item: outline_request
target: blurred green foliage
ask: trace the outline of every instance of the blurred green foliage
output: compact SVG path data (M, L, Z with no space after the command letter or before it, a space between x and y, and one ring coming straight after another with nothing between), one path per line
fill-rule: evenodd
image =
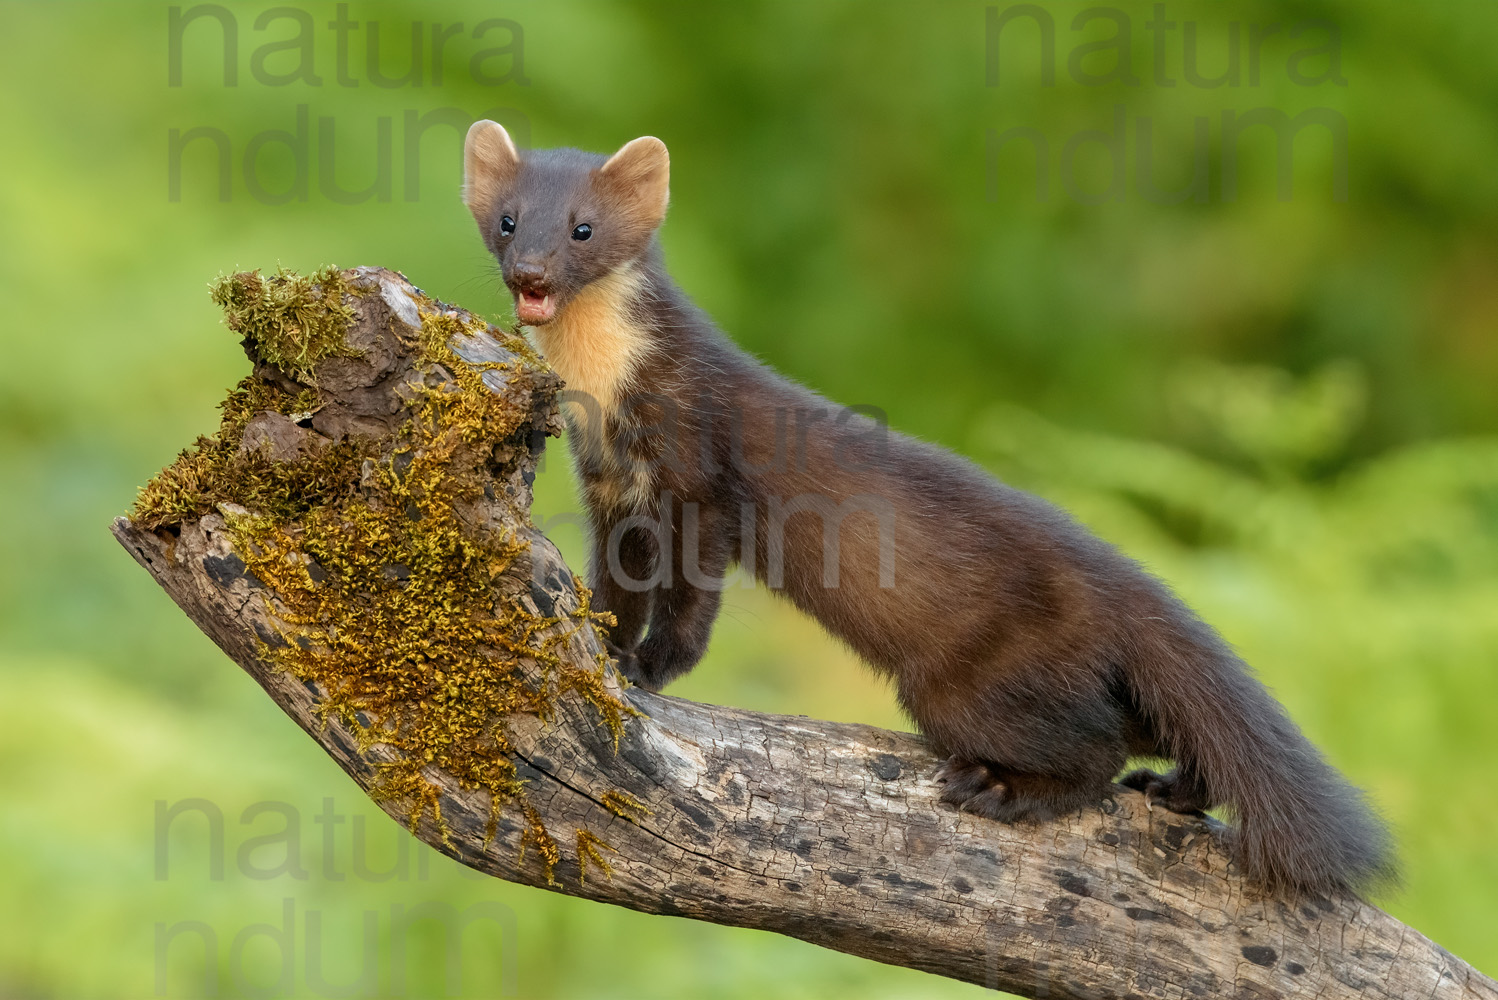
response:
M1384 809L1401 839L1409 887L1387 903L1395 914L1489 972L1498 971L1498 726L1498 245L1498 8L1485 0L1235 0L1167 3L1162 64L1144 3L1073 27L1085 3L1054 3L1055 84L1046 86L1043 35L1033 19L1015 18L998 37L995 87L982 2L485 3L356 3L345 87L338 82L334 3L308 3L319 86L256 79L296 70L295 51L253 53L297 31L291 19L254 27L269 5L237 4L238 84L226 87L217 23L202 17L184 29L181 86L170 86L169 6L161 4L2 2L0 288L7 306L0 388L0 832L0 997L127 996L195 994L203 963L189 934L158 964L155 926L200 920L216 930L222 996L273 983L278 955L263 935L242 947L251 985L235 984L227 958L235 935L292 907L300 939L314 910L326 926L325 971L335 984L357 979L365 910L376 914L376 955L388 985L393 907L500 900L516 913L521 996L976 996L971 988L745 931L660 919L472 878L417 844L399 867L400 834L154 587L106 535L141 483L217 420L214 405L247 367L205 293L214 274L239 267L391 265L434 294L502 319L508 307L459 200L459 128L433 125L409 162L412 120L447 107L456 122L494 112L533 144L608 150L641 133L661 136L673 150L673 208L663 236L676 278L747 348L837 400L883 405L895 426L969 453L1008 479L1060 502L1169 580L1238 646L1312 736ZM890 696L811 623L754 591L734 591L706 661L674 693L750 707L902 726ZM248 188L243 153L257 133L295 128L306 105L308 197L269 205ZM1309 127L1295 140L1288 199L1278 197L1273 135L1262 127L1225 146L1224 115L1268 109L1345 121L1347 197L1339 201L1334 130ZM297 808L305 878L246 878L235 856L248 839L280 828L272 815L241 824L241 811L263 799ZM155 801L207 797L226 815L228 874L208 879L206 828L191 816L172 825L169 878L155 879ZM466 24L414 85L379 87L366 65L367 23L377 20L386 75L406 69L412 21ZM169 197L169 130L219 128L232 146L230 199L220 202L213 139L196 139L182 152L180 201ZM501 989L498 934L478 925L467 933L465 996ZM412 996L442 991L440 936L413 930L407 964ZM539 488L538 520L577 510L562 446L554 446ZM297 182L292 156L269 142L248 179L273 195ZM1162 204L1140 190L1145 119L1156 186L1180 190L1205 169L1207 197ZM390 118L390 196L346 205L327 194L379 185L381 117ZM1206 88L1185 77L1187 21L1202 75L1225 73L1238 23L1240 80ZM1047 200L1037 200L1033 144L988 139L1028 127L1047 144ZM505 25L471 37L485 18L512 18L524 40L475 69L472 57L516 38ZM369 866L407 872L382 882L352 874L357 839L372 843ZM1102 141L1073 140L1123 119L1123 174ZM326 796L362 824L314 822ZM1258 82L1250 82L1246 44L1255 26L1262 36ZM562 525L556 537L580 567L581 533ZM298 946L295 988L315 996ZM1129 28L1127 59L1104 43L1118 31ZM251 863L273 866L275 845L249 851ZM1238 163L1235 199L1222 186L1228 160ZM1122 176L1121 199L1097 201Z

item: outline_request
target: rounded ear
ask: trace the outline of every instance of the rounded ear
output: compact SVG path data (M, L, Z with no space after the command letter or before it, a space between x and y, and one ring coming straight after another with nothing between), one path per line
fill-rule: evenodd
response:
M519 154L511 138L502 126L490 120L479 120L471 126L466 136L464 152L464 201L481 228L488 224L495 204L503 191L514 183L519 167Z
M618 200L625 213L635 224L653 228L658 226L664 217L669 199L669 154L664 142L652 136L643 136L626 144L598 169L598 178Z

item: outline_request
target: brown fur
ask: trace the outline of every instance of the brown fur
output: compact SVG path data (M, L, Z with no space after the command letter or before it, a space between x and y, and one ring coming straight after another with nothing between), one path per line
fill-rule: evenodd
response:
M1166 777L1139 771L1124 779L1168 808L1187 812L1225 804L1239 816L1238 852L1249 873L1269 887L1305 892L1345 891L1393 875L1387 835L1355 790L1330 768L1227 645L1159 582L1054 506L1003 484L959 456L893 432L789 382L736 348L669 280L653 233L665 206L668 165L663 144L638 139L610 160L573 150L537 151L480 171L503 182L468 187L486 193L468 203L513 292L554 295L559 312L533 334L570 386L589 395L567 409L595 542L590 581L598 604L618 617L609 639L623 671L639 684L657 689L696 665L705 650L719 604L722 577L737 560L893 679L899 699L946 761L944 799L1001 821L1039 820L1101 801L1130 754L1170 757L1178 768ZM485 127L477 157L511 154Z

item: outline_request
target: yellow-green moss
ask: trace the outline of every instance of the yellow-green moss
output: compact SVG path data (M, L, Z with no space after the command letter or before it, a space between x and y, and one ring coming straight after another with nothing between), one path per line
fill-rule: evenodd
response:
M290 393L248 378L226 398L218 437L202 439L142 490L133 518L152 529L222 510L239 554L262 584L280 636L261 650L269 661L323 691L319 712L337 717L357 735L363 750L378 742L398 749L396 760L381 766L374 795L402 810L413 827L428 814L447 836L430 768L447 773L464 789L490 793L490 836L502 809L515 809L525 820L520 849L535 847L549 879L561 852L530 805L512 759L505 720L516 711L551 716L558 696L575 691L593 706L617 743L628 708L604 687L604 660L582 669L557 652L578 629L597 626L587 590L577 581L578 609L565 619L541 617L496 596L498 580L524 556L527 543L513 534L480 535L465 525L459 511L483 497L492 445L510 438L527 417L482 384L484 371L524 372L521 363L470 365L448 346L457 333L477 334L485 326L422 299L417 369L426 377L408 398L411 415L386 452L373 439L357 438L328 444L294 461L271 461L257 450L239 451L246 424L260 411L296 414L317 408L316 390ZM325 270L310 280L284 272L270 279L244 273L219 282L214 295L261 358L308 382L315 359L340 353L350 311L342 296L354 293L339 272ZM607 868L597 837L578 831L578 862Z
M612 877L612 867L599 848L615 851L617 850L586 829L576 829L576 849L579 867L579 882L585 882L587 869L590 863L599 867L606 876Z
M555 840L547 831L539 814L534 808L527 805L523 809L527 825L521 836L519 858L523 862L527 849L533 846L541 858L546 871L548 882L553 882L552 873L561 859L560 850Z
M347 345L346 334L354 315L344 300L350 289L340 269L326 266L309 277L279 268L276 274L265 278L258 270L222 276L211 285L212 300L224 309L226 326L250 341L258 358L277 366L300 381L312 382L311 371L318 361L331 356L357 356Z
M619 817L635 822L639 816L653 815L653 812L626 791L610 790L602 794L600 801L610 812Z
M373 452L368 442L342 441L325 446L317 454L296 462L275 462L258 451L238 452L246 425L257 412L274 411L289 415L303 413L317 406L315 389L291 394L251 376L241 381L220 405L223 415L219 431L214 437L201 437L139 492L131 516L135 522L150 529L194 519L216 510L221 503L232 503L267 514L289 518L325 503L352 488L346 472Z

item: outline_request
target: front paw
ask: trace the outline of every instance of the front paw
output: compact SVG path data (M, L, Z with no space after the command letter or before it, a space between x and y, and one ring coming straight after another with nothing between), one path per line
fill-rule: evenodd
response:
M648 688L638 655L634 652L622 649L611 642L606 642L605 646L610 659L614 662L617 672L635 686Z
M1010 788L1004 780L984 763L951 755L940 767L935 776L937 783L943 785L941 801L956 806L961 810L994 819L1008 820L1012 819L1005 807L1012 799Z

